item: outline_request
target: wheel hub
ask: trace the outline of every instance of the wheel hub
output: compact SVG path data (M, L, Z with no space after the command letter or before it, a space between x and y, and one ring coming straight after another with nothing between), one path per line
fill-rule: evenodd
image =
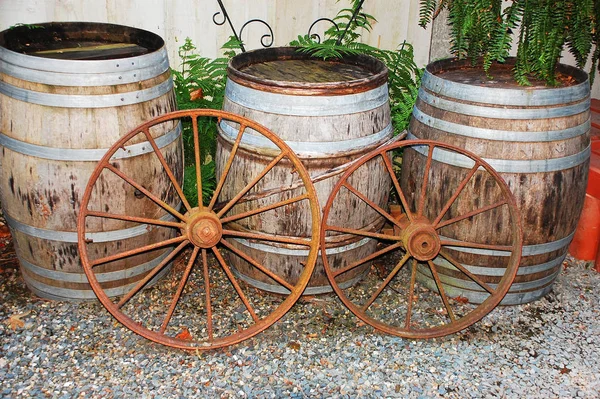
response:
M192 244L201 248L210 248L216 245L220 241L222 234L222 226L219 219L215 213L207 211L197 211L192 213L187 224L185 233Z
M402 220L406 223L406 227L401 232L405 248L414 258L420 261L427 261L431 260L437 256L441 248L439 236L431 224L427 219L422 217L409 223L406 219Z

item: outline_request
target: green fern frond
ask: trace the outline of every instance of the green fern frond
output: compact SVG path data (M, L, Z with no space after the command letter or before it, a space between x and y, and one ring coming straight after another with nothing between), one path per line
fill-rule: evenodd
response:
M207 163L201 165L202 187L202 192L203 202L205 203L209 202L216 187L215 166L214 160L212 160ZM188 201L192 207L198 206L198 190L196 176L196 169L194 164L184 167L184 172L183 189L186 195Z
M566 39L567 46L570 52L574 57L579 68L583 68L587 60L589 54L591 53L594 40L593 36L594 28L594 0L579 0L572 3L573 8L569 22L568 35Z
M314 44L317 43L313 38L308 35L299 35L296 39L290 42L289 45L295 47L306 47Z
M337 27L335 26L330 27L325 33L326 40L341 41L345 44L354 43L359 39L361 35L360 30L363 29L369 32L372 28L372 22L376 22L376 19L371 15L362 12L358 12L353 20L352 16L354 15L356 8L360 5L360 1L353 1L352 8L347 8L341 9L333 19L337 23Z
M437 0L420 0L419 21L420 26L424 27L432 21L437 8Z
M309 54L314 57L325 60L333 58L342 58L348 55L356 55L364 53L353 46L345 45L339 45L329 40L323 43L311 42L300 47L298 51Z
M224 57L213 59L203 57L196 53L196 48L188 37L178 52L182 61L179 70L172 69L174 85L174 91L179 109L209 108L216 109L222 109L227 73L227 66L230 58L237 54L240 42L233 37L223 45ZM202 163L202 189L205 199L211 194L215 186L212 182L215 180L214 161L217 133L216 122L215 118L199 118L197 123L200 152L200 159ZM192 127L190 121L183 121L183 140L185 165L184 178L184 192L188 198L197 201L194 162L195 164L195 147ZM197 93L192 99L192 93Z

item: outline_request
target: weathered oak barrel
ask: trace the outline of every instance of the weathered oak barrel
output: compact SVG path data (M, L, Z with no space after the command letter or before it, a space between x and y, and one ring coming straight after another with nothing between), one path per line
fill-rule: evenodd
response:
M15 27L0 33L0 196L3 213L11 229L23 276L30 289L40 296L53 299L80 300L96 298L81 267L77 250L76 222L81 199L91 172L109 147L119 138L144 121L176 108L168 59L163 40L157 35L143 30L110 24L66 22ZM159 240L165 234L135 223L112 220L103 225L89 226L92 232L88 238L94 241L94 250L98 255L113 254ZM126 147L114 161L118 168L159 194L168 189L169 181L156 173L159 163L148 142L141 138ZM100 278L110 295L119 295L127 291L163 258L163 250L99 266ZM107 212L126 214L150 212L145 199L136 198L133 188L123 181L107 179L98 191L98 209ZM181 177L181 128L177 125L153 130L152 134L177 173ZM169 217L154 212L151 217Z
M234 57L229 64L224 109L244 116L263 124L284 140L300 158L312 177L345 164L387 141L392 135L387 83L387 70L384 64L372 57L360 56L324 61L299 52L294 48L272 48L248 52ZM238 239L234 244L278 274L292 280L302 271L301 258L306 249L295 246ZM265 213L246 220L240 227L246 230L295 237L305 237L312 233L307 209L299 205L281 211ZM252 176L256 176L275 155L269 143L252 134L244 134L238 152L242 160L232 167L231 174L240 181L231 186L231 192L222 192L222 198L231 198ZM347 262L365 257L374 251L374 240L338 235L328 238L328 253L336 252L330 261L334 268L343 267ZM376 166L354 183L360 192L377 194L371 197L382 207L386 204L391 183L383 166ZM345 215L352 214L352 225L367 228L384 224L381 216L369 210L354 194L348 193L345 209L338 210ZM232 256L231 260L242 279L264 290L280 292L281 288L240 258ZM219 175L230 152L238 130L236 126L221 122L217 146L217 175ZM296 178L287 165L278 165L267 178L261 188L286 187ZM331 290L320 259L304 294L317 294ZM315 186L321 204L325 203L339 175L317 182ZM366 264L344 275L346 287L359 280L370 267ZM296 195L293 190L265 199L264 205ZM235 207L235 213L258 207L262 202Z
M536 300L549 292L559 272L575 230L584 200L590 152L590 92L587 74L575 68L560 64L558 69L566 83L563 87L549 88L535 81L532 87L519 87L512 81L511 61L503 65L494 65L490 72L494 80L488 80L481 68L472 68L467 61L443 60L429 65L426 69L409 129L409 138L430 139L449 143L474 152L495 168L506 181L515 196L522 215L524 239L523 256L517 276L502 304L519 304ZM497 266L506 254L501 251L463 248L456 248L452 254L469 267L473 273L492 283L496 282L505 272ZM447 263L437 259L442 282L473 302L481 302L485 297L481 287L466 277L459 277ZM435 177L439 190L444 190L445 181L453 179L470 166L461 163L461 159L439 152L433 156L434 161L444 165L443 173ZM490 221L469 234L493 241L497 230L494 222ZM414 155L403 164L415 172L424 164L425 155ZM422 273L419 278L433 287L433 280ZM456 238L468 232L454 232Z

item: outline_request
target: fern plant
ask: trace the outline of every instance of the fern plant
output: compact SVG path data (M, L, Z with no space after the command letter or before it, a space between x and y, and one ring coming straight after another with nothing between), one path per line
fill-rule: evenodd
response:
M221 109L223 104L226 79L227 64L239 48L239 42L232 36L229 41L223 45L224 57L213 59L203 57L196 53L196 48L188 37L185 42L179 49L179 55L182 61L180 70L172 70L176 98L179 109L209 108L216 109ZM203 197L205 201L209 199L216 187L215 166L214 159L216 147L217 128L215 118L206 118L198 119L198 125ZM193 132L190 121L183 121L184 167L184 182L183 189L191 205L195 207L198 203L195 162L195 153Z
M321 59L340 58L346 56L364 54L380 59L389 69L388 84L392 121L396 134L407 128L417 96L423 69L416 66L412 45L404 41L396 51L382 50L358 41L361 36L360 30L370 31L372 22L376 21L373 16L362 13L357 13L356 18L352 18L361 1L354 0L352 7L340 10L334 20L338 26L333 26L325 32L325 40L321 41L308 35L300 36L289 45L299 47L299 51Z
M518 35L516 62L513 71L514 78L521 85L530 85L530 78L540 79L550 86L559 86L557 68L562 52L565 47L572 53L579 68L583 68L591 53L593 62L590 71L591 83L598 67L600 30L600 0L514 0L506 8L502 7L503 0L420 0L420 25L424 27L428 24L444 9L448 8L448 21L450 25L452 42L451 52L459 59L470 59L474 66L483 58L483 67L488 76L492 62L505 62L513 43L513 32L519 30Z

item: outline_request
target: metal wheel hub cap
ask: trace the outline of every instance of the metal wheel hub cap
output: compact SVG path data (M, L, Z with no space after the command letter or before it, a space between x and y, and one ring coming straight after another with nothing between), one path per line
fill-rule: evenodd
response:
M202 248L210 248L216 245L221 240L222 232L222 226L219 219L215 213L207 211L198 211L193 213L192 213L186 227L186 234L191 243L196 246Z

